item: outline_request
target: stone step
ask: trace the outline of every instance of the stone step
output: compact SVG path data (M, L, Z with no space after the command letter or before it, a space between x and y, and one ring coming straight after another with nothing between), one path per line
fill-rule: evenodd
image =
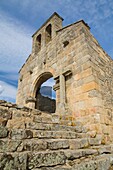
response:
M91 148L89 141L89 138L75 139L39 139L35 138L30 140L28 139L20 140L12 139L14 140L8 139L9 140L4 139L0 139L0 152L9 152L20 151L18 152L27 151L38 151L36 152L47 150L55 150L68 149L72 150L83 149L87 149L89 147L94 150L95 149L99 152L97 153L111 153L113 150L112 146L107 146L105 147L104 145L100 147ZM108 147L109 149L110 147L109 152L106 152L108 151ZM106 150L107 148L107 151Z
M68 139L50 139L48 140L44 139L46 140L39 139L38 142L35 138L35 140L30 140L30 143L29 140L25 140L23 144L24 146L24 150L29 151L35 151L33 150L37 151L49 149L50 150L68 149L76 149L85 148L89 146L88 139L86 138L82 138L84 139L70 139L72 140Z
M60 131L60 130L63 131L68 131L77 132L82 133L80 132L85 132L82 127L79 127L79 130L78 127L74 126L70 126L58 124L57 123L51 124L53 123L49 124L51 123L43 123L37 122L39 123L35 122L27 122L26 125L27 130L28 129L45 130Z
M75 163L71 168L70 170L112 170L113 166L112 167L113 163L113 154L104 154L96 156L95 156L91 158L92 157L87 158L83 160L79 160L79 163Z
M42 151L44 152L38 152L40 153L34 152L29 153L28 160L28 169L32 169L30 170L37 168L41 168L42 170L42 167L51 167L59 165L64 165L66 162L66 157L63 151L49 151L51 152L47 151Z
M64 150L65 155L69 161L70 160L79 159L79 158L84 157L90 155L97 155L98 153L99 152L95 149L91 149L85 148L87 149L83 149L69 150L71 149Z
M83 167L79 165L77 165L77 162L73 162L77 159L80 159L82 163L84 159L82 159L82 157L85 158L89 156L90 156L90 161L91 159L91 155L95 155L92 158L97 156L98 154L97 150L89 149L79 149L77 150L69 150L51 151L35 152L28 153L29 157L28 155L28 165L29 163L28 167L29 169L33 169L45 167L46 170L46 167L50 167L62 165L62 167L60 168L59 169L63 170L62 169L63 168L65 170L66 168L72 170L70 169L74 170L74 168L77 169L74 167ZM100 158L98 159L104 159L102 158L98 157ZM58 167L56 167L56 170L58 169ZM89 163L88 161L87 163ZM67 164L67 168L66 166Z
M65 139L70 139L83 138L88 137L88 134L84 133L80 133L68 131L49 131L37 130L33 130L33 138L39 138L40 139L45 138L49 139L47 138L60 139L58 138Z
M20 151L39 151L48 149L50 150L67 149L76 149L85 148L89 146L88 139L86 138L82 138L84 139L48 139L50 140L44 139L46 140L42 139L37 139L39 140L35 139L27 139L23 141L19 140L0 140L0 152L6 151L10 152L15 150ZM11 144L13 144L14 147L13 148Z
M0 153L0 166L1 170L4 169L17 170L15 169L27 170L25 169L32 170L112 170L113 160L113 154L108 154L96 155L96 151L94 151L86 149L80 149L75 151L74 150L72 154L72 151L68 150L64 152L64 150L56 151L52 151L32 152L25 152L21 153L19 152L13 153L15 152L9 153Z
M50 123L48 124L53 123L52 116L50 114L46 114L45 112L45 114L41 113L41 115L32 115L33 117L33 121L39 123Z
M93 149L97 149L99 153L100 154L104 154L108 153L106 154L113 153L113 144L110 144L106 145L92 146L89 148Z
M8 135L9 138L12 139L16 140L29 139L33 138L44 139L72 139L83 138L87 138L89 135L85 133L80 133L68 131L50 131L38 130L22 129L12 129Z
M8 120L7 125L6 125L8 129L28 129L45 130L60 131L58 130L65 131L69 131L81 133L87 133L87 131L82 127L84 126L74 126L62 125L57 123L43 122L42 121L38 122L35 122L31 119L33 118L27 118L23 117L25 118L18 118L10 120Z

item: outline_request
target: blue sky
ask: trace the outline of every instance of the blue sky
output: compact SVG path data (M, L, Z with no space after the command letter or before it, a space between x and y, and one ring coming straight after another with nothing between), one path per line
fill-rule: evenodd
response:
M91 32L99 42L106 52L113 58L113 0L86 0L88 1L82 0L0 0L0 99L4 99L15 102L17 88L18 72L22 65L25 61L28 56L31 52L32 43L32 39L31 37L34 32L55 12L59 13L64 19L63 26L67 25L82 19L91 27Z

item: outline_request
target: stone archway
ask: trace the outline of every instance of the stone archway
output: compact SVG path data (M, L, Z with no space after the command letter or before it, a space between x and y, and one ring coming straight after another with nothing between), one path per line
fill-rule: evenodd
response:
M34 93L36 99L35 103L35 107L36 109L50 113L55 113L56 107L56 100L52 98L52 88L48 83L48 86L42 86L44 87L40 86L49 79L53 77L52 73L48 72L44 72L46 73L41 74L38 78L35 86ZM45 96L43 93L46 92L48 95Z

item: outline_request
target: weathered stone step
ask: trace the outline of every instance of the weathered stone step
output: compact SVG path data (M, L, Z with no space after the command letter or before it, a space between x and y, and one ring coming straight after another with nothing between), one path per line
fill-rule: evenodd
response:
M53 150L64 149L68 149L68 148L72 150L73 148L73 150L78 149L85 148L89 147L89 139L87 138L83 138L81 139L53 139L45 140L47 143L48 149Z
M84 138L88 137L88 134L83 133L79 133L68 131L51 131L37 130L21 129L12 129L9 134L8 133L10 139L18 140L27 139L35 138L42 139L73 139L80 138Z
M88 139L86 138L82 138L84 139L50 139L48 140L44 139L46 140L42 139L44 140L40 139L36 140L36 139L32 141L31 139L30 143L28 140L24 141L24 145L28 146L26 148L31 148L31 149L27 151L33 151L33 148L35 148L35 151L44 150L48 149L51 150L66 149L76 149L85 148L89 146ZM25 146L24 149L25 150Z
M113 166L113 154L102 154L104 155L95 156L93 159L93 156L91 160L91 157L84 159L86 160L82 160L80 161L79 159L79 163L75 163L70 170L112 170Z
M95 149L89 149L85 148L87 149L83 149L69 150L71 149L64 150L65 156L66 156L68 160L72 160L76 159L90 155L97 155L98 153L99 152Z
M63 151L65 150L55 151L51 151L35 152L29 153L29 160L28 158L29 165L29 169L31 169L43 167L59 165L65 165L66 161L66 159L71 160L72 160L83 157L87 155L92 155L97 154L97 151L96 150L86 149L78 149L80 150L71 151L73 150L69 150Z
M46 124L50 123L48 124L53 123L52 116L48 114L44 113L45 114L41 113L41 115L33 115L33 121L39 123L48 123Z
M75 163L73 162L74 165L60 165L53 167L48 167L36 168L32 170L112 170L113 168L113 164L112 162L113 156L112 154L110 155L105 155L95 156L97 157L90 159L92 158L88 158L81 160L80 159L76 162Z
M90 138L74 139L38 139L38 141L35 137L34 139L15 140L7 139L9 140L4 139L0 139L0 151L1 153L4 152L25 151L37 151L37 152L48 149L49 150L56 150L65 149L69 149L73 150L80 149L88 148L90 146L89 139ZM111 153L113 151L113 147L112 149L111 146L105 147L106 146L102 146L99 148L100 147L95 147L95 148L98 152L99 153L104 153L108 151L108 148L110 148L108 153ZM103 147L103 151L102 149Z
M40 138L38 139L44 138L48 138L59 139L60 138L65 139L69 139L84 138L89 136L85 133L79 133L68 131L47 131L37 130L33 130L33 138Z
M59 124L55 123L57 124L53 123L55 124L51 123L52 124L46 123L42 123L38 122L40 123L34 122L27 122L26 124L26 128L29 129L44 130L61 131L59 130L63 131L67 131L78 132L85 132L82 127L79 127L79 130L78 127L74 126L68 126Z
M33 169L43 167L50 167L60 165L64 165L66 162L66 157L63 151L53 151L49 152L45 151L47 152L43 152L37 153L35 152L29 153L28 160L28 169L32 170Z
M88 137L88 134L84 133L80 133L68 131L51 131L37 130L21 129L12 129L8 135L10 139L18 140L27 139L35 138L42 139L73 139L80 138L84 138Z
M0 153L6 152L23 151L36 151L38 152L44 150L56 150L67 149L74 150L81 149L85 149L89 148L90 149L97 150L99 154L108 153L112 153L113 151L113 145L104 146L104 145L99 146L95 146L91 147L90 144L90 140L89 138L85 138L79 139L81 138L73 139L46 139L39 139L36 138L28 140L30 139L19 140L13 139L14 140L8 139L0 139Z
M27 170L112 170L113 164L113 154L109 154L95 155L97 153L93 152L93 153L87 150L87 151L82 150L82 157L80 153L79 159L78 160L78 156L76 156L77 158L68 156L66 156L67 154L63 151L52 151L34 152L27 152L19 153L21 152L15 153L6 153L0 154L0 166L1 170L3 169L18 170L16 169ZM74 156L76 152L76 155L81 152L77 150L73 154ZM91 153L92 154L88 156L89 153ZM86 155L86 156L83 155L87 154Z
M100 154L104 154L108 153L106 154L113 153L113 144L110 144L106 145L92 146L89 148L93 149L97 149L99 153Z

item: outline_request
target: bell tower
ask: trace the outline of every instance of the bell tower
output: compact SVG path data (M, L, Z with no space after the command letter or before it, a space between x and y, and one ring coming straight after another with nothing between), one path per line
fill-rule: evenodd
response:
M63 18L55 12L36 32L32 35L33 39L33 44L32 53L37 54L41 49L47 45L48 45L49 41L50 43L51 41L56 35L57 30L61 29L62 28L62 24Z

